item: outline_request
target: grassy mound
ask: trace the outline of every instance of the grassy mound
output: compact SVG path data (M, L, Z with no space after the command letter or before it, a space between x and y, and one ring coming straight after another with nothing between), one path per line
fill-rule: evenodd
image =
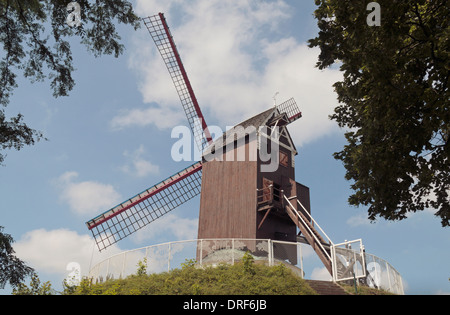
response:
M85 279L79 286L65 289L65 294L80 295L315 295L315 291L309 287L307 283L282 264L271 267L260 264L255 264L252 256L246 254L241 262L236 263L235 265L223 264L213 267L207 267L199 268L194 261L187 261L182 268L159 274L147 274L144 265L140 265L136 275L129 276L125 279L111 280L98 284L93 284Z

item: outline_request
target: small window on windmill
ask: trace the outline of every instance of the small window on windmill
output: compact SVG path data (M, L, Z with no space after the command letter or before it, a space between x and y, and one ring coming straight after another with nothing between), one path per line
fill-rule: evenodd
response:
M279 157L280 165L285 166L283 167L288 167L289 165L289 155L286 153L282 151L279 152Z

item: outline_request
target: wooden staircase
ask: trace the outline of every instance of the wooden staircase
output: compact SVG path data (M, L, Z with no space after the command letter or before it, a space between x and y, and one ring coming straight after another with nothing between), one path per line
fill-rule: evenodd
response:
M349 295L342 287L335 283L327 281L310 280L306 280L307 284L315 291L320 295Z
M333 275L332 267L332 263L330 249L329 245L319 233L311 222L312 220L310 216L297 199L298 198L291 198L289 199L285 197L285 208L287 213L291 219L297 226L302 234L303 234L307 241L314 250L324 265L331 275ZM297 205L300 205L300 209L297 209ZM295 206L291 203L294 201L295 202Z

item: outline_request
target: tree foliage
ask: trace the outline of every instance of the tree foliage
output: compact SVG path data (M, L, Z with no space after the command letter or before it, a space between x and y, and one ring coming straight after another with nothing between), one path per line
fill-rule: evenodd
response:
M29 286L23 283L21 283L16 287L13 290L12 295L54 295L55 291L51 288L51 283L48 281L42 284L36 272L31 275L31 280Z
M346 137L348 143L341 152L335 153L335 158L342 161L346 169L346 178L352 181L353 194L349 198L349 204L369 206L368 213L371 220L381 217L390 220L403 220L408 213L434 208L444 227L450 225L450 152L449 63L450 29L448 21L450 10L447 0L425 0L403 1L380 0L381 14L381 26L369 27L367 17L371 12L367 10L368 1L334 0L316 0L317 8L315 14L320 31L317 37L309 41L310 47L319 47L321 51L317 66L322 69L338 64L343 74L343 80L334 84L339 104L331 118L348 131Z
M28 276L33 274L34 270L14 255L15 253L12 244L14 241L11 235L3 233L3 227L0 226L0 289L4 287L8 283L13 287L19 286L24 280Z
M14 89L18 86L17 82L18 72L33 82L40 82L48 80L54 97L67 96L75 84L72 74L74 70L70 41L78 38L84 46L97 57L105 54L117 57L123 52L124 46L120 42L121 38L117 32L115 22L132 25L136 29L139 24L139 18L134 14L131 4L125 0L77 0L81 8L81 25L77 27L69 27L66 21L68 15L67 6L71 0L0 0L0 43L3 51L0 50L0 139L1 149L13 148L20 149L25 145L29 145L42 138L42 134L23 123L21 114L9 120L5 116L4 109L9 103ZM5 156L0 153L0 164Z

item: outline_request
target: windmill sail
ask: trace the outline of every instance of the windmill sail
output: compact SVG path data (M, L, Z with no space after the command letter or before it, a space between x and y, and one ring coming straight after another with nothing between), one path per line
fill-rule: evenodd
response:
M140 229L184 203L200 194L201 188L201 176L202 164L199 162L191 166L156 185L89 221L85 224L92 233L100 251L110 246Z
M205 149L208 143L212 143L212 139L207 127L206 123L191 85L170 31L163 14L159 14L145 18L143 20L159 51L166 65L174 84L187 117L197 145L201 153Z
M299 109L294 99L292 98L287 101L277 106L278 110L279 110L280 114L286 113L289 120L289 124L301 118L302 114Z

